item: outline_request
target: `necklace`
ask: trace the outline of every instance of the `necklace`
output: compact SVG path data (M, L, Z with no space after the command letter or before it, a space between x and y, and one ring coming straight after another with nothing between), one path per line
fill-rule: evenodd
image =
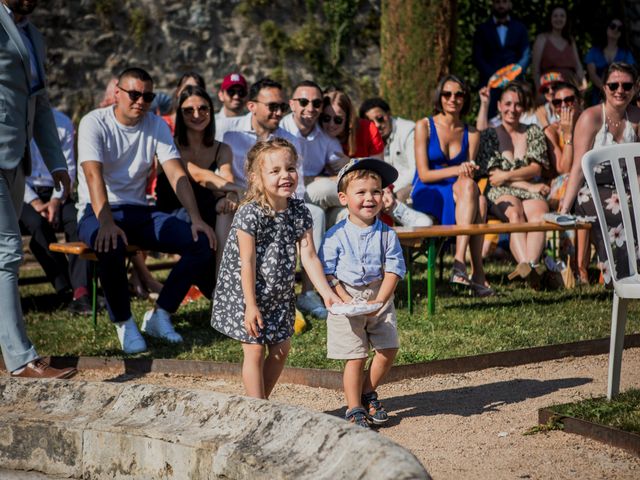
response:
M605 112L606 122L610 130L611 129L616 129L621 126L625 118L624 117L620 118L621 119L617 121L613 121L610 116L606 113L606 109Z

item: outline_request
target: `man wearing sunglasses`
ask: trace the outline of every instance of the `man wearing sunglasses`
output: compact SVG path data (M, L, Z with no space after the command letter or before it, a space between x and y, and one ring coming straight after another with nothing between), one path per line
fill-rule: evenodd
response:
M40 358L26 333L21 307L18 286L18 271L23 258L22 242L18 221L23 201L25 178L31 171L29 141L34 138L44 157L46 166L51 173L55 190L62 191L65 198L70 192L70 181L45 87L44 62L44 40L41 34L29 21L29 16L37 5L37 1L11 0L0 0L0 103L0 345L6 369L14 376L37 378L69 378L77 372L75 368L57 369L50 366Z
M348 162L348 158L343 154L341 145L338 140L327 135L318 123L323 107L323 97L321 88L314 81L304 80L295 87L289 103L292 112L281 121L281 127L295 137L299 142L305 175L304 180L306 187L306 203L313 216L313 236L316 249L320 248L326 227L326 213L329 208L341 207L337 192L335 176L340 167ZM319 318L326 319L327 311L319 295L313 291L313 287L307 276L303 273L301 294L297 300L296 305L301 312L311 314Z
M216 125L219 125L228 118L239 117L245 112L247 93L247 83L245 78L239 73L232 73L225 76L218 92L218 97L223 106L215 115L215 119Z
M400 174L393 185L393 193L390 189L386 189L384 198L385 210L398 223L405 226L429 226L434 223L429 216L408 207L406 203L410 196L412 188L412 183L416 168L415 164L414 139L415 122L392 116L390 107L386 101L377 97L365 100L360 107L359 112L360 118L367 119L375 124L385 144L384 153L384 161L394 166Z
M115 92L115 106L96 109L85 116L80 122L78 138L78 202L80 219L78 229L80 239L95 249L98 260L98 271L111 320L115 324L118 338L125 353L131 354L146 351L146 343L139 331L131 311L128 289L126 263L126 245L136 245L145 249L162 252L177 253L182 256L171 272L153 308L145 313L141 331L175 344L183 339L174 329L169 315L176 311L191 285L195 284L209 298L213 292L212 271L215 238L211 229L201 218L190 184L168 126L161 118L149 112L154 97L152 80L147 72L139 68L129 68L120 74ZM158 160L178 198L190 216L191 224L174 215L161 212L147 203L145 193L146 183L154 162L154 157Z

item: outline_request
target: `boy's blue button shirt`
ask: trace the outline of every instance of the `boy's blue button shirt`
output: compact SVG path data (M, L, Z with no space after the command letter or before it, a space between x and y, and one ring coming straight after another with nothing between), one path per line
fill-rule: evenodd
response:
M363 286L382 279L385 271L393 273L403 279L406 269L401 247L397 235L393 230L389 228L385 246L382 232L383 224L378 218L373 225L365 228L359 227L346 219L329 229L325 235L319 254L322 262L325 274L337 277L340 281L352 286ZM384 257L384 271L382 263Z

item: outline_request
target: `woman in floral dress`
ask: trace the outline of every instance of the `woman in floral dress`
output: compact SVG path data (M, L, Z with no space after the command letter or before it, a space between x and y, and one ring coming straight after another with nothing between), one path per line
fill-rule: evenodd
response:
M489 185L485 194L492 206L493 213L504 221L516 223L541 221L544 213L548 212L548 206L545 198L550 189L540 178L543 170L549 167L545 135L537 125L521 125L520 120L524 107L525 94L518 84L509 84L502 93L498 106L502 121L501 126L483 131L481 135L478 161L481 172L489 176ZM510 239L510 251L519 265L509 278L519 277L528 279L533 286L539 285L539 262L544 245L545 237L544 232L512 233Z
M640 121L640 109L630 103L637 93L637 72L633 66L623 63L611 63L604 75L604 103L586 109L579 118L575 128L574 158L566 193L560 209L561 213L567 213L573 209L578 216L596 217L596 212L591 193L585 183L581 163L583 155L590 150L613 144L638 142L638 125ZM600 266L606 285L611 282L611 268L606 255L605 242L611 242L616 259L617 277L621 278L629 275L620 208L620 200L616 192L610 166L603 164L596 172L596 180L600 197L604 203L609 238L604 238L597 219L593 222L591 230L591 241L595 244Z

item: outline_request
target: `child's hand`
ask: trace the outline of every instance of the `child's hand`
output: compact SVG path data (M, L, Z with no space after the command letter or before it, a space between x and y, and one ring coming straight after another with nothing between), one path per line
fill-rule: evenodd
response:
M368 304L373 304L382 303L381 307L377 310L373 312L366 315L368 317L374 317L378 315L379 315L380 311L385 307L386 302L381 299L375 299L367 301Z
M246 306L245 311L244 325L247 332L252 337L256 338L260 335L260 330L264 328L264 324L262 316L257 306L253 305L254 306Z
M337 304L346 303L343 299L335 293L336 292L331 291L331 294L323 298L324 303L328 310L333 304Z

